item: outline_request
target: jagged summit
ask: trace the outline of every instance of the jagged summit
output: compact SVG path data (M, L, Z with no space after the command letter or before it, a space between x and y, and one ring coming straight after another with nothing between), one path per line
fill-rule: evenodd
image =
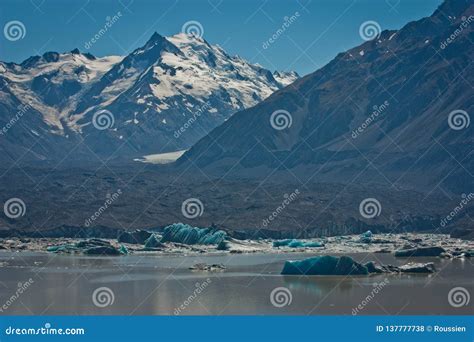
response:
M296 79L296 74L276 73L274 77L272 72L239 58L229 56L222 48L208 43L203 38L182 33L166 38L155 31L145 44L126 56L96 57L89 53L83 53L78 48L66 53L47 52L40 56L32 56L19 64L2 62L2 80L6 85L0 103L3 107L0 120L6 122L9 114L21 105L28 105L36 127L42 127L33 131L23 132L25 126L17 125L5 136L0 138L10 140L0 148L5 149L2 158L6 158L6 163L13 162L22 155L24 161L60 159L73 148L76 160L110 156L125 140L129 143L120 149L120 155L113 156L128 160L148 154L186 149L211 130L226 120L235 112L253 106ZM104 110L113 114L113 127L105 130L98 130L93 122L95 113ZM28 144L35 137L41 137L46 148ZM87 147L74 149L78 141L83 141Z

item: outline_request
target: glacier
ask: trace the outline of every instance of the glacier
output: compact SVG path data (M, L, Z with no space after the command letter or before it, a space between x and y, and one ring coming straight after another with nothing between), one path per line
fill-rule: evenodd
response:
M338 257L337 256L325 256L318 256L302 260L294 261L286 261L281 274L284 275L365 275L369 274L367 267L355 261L350 256L344 256Z
M315 241L312 241L306 242L295 239L286 239L284 240L274 241L273 243L273 247L288 247L292 248L307 247L324 247L324 243Z
M227 233L221 230L214 228L203 228L193 227L187 224L179 223L175 223L164 228L162 237L161 242L173 242L187 244L204 244L202 245L214 244L218 245L227 238Z
M360 235L360 239L359 241L363 243L372 243L373 233L369 230Z
M160 238L158 237L154 234L152 234L147 240L146 238L144 245L145 249L152 248L158 248L163 247L162 243L160 242Z

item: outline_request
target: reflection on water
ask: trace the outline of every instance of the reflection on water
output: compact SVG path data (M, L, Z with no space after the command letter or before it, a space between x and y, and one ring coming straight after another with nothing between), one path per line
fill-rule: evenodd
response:
M307 295L317 296L320 297L324 294L334 291L337 293L349 291L353 288L353 279L341 279L341 277L334 277L314 276L310 277L302 276L303 277L295 276L283 276L283 280L286 287L292 291L304 293Z
M339 314L350 315L353 308L360 304L378 283L387 278L390 282L358 314L472 314L472 304L459 308L454 308L448 304L447 295L451 287L462 286L474 294L472 278L474 267L470 261L429 258L417 258L421 262L434 261L439 272L433 275L384 275L351 277L299 276L283 276L279 275L285 260L303 259L310 254L256 254L200 256L142 256L108 257L104 258L27 253L10 253L2 252L0 258L0 305L9 302L1 314L42 314L46 315L63 314L139 314L172 315L176 312L195 315L256 314L291 314L295 315L316 314ZM270 300L270 293L277 287L284 287L290 290L292 297L291 304L280 308L273 306ZM101 308L93 304L92 295L98 287L108 287L114 295L113 304ZM352 256L361 263L370 260L398 265L405 263L405 259L396 259L388 254L360 254ZM197 272L189 270L189 266L199 262L212 263L222 263L228 267L224 272ZM18 288L18 283L27 281L31 277L35 282L15 300L10 300ZM207 283L203 289L198 286Z

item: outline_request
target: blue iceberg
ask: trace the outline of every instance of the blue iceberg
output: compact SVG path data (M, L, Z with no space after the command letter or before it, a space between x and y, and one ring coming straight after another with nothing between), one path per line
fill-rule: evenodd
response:
M367 267L355 261L350 256L343 256L339 257L331 256L318 256L302 260L294 261L286 261L281 274L286 275L367 275L369 272Z
M363 243L372 243L373 233L369 230L360 235L360 239L359 241Z
M120 253L124 255L130 254L129 253L129 252L126 246L122 245L120 245L119 250Z
M230 245L229 242L222 240L224 241L222 241L218 244L216 249L221 251L228 250L230 249Z
M214 244L218 245L227 238L227 233L221 230L213 228L203 228L193 227L189 225L181 223L175 223L164 228L164 231L162 237L161 242L173 242L193 245L194 244L201 244L205 245L210 244Z
M144 245L145 249L154 248L162 248L163 246L164 245L160 242L159 237L158 238L155 234L151 234L149 238L145 240L145 244Z
M324 243L315 241L305 242L299 240L293 239L287 239L285 240L274 241L273 243L273 247L288 247L292 248L307 247L324 247Z

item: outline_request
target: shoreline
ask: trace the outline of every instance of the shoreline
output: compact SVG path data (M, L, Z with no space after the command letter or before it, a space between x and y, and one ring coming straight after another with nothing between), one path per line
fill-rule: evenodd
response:
M447 253L442 257L459 256L464 252L474 250L474 242L450 237L446 234L427 234L408 233L404 234L373 234L373 238L369 241L364 241L361 235L347 235L316 239L308 239L294 240L303 245L317 242L322 246L316 247L290 247L286 246L274 247L275 242L284 240L267 239L253 240L239 240L232 238L226 239L226 250L219 250L216 245L208 245L188 244L172 242L160 243L159 247L147 249L142 245L129 243L119 242L115 239L52 238L25 238L21 237L15 238L0 239L0 252L22 252L26 251L52 253L47 249L56 246L65 246L95 240L110 244L112 248L119 249L124 247L125 254L158 256L163 255L205 255L261 253L266 254L295 253L328 254L369 253L394 253L400 250L438 246L444 249ZM70 253L59 253L69 255L77 254L81 251ZM101 256L100 252L95 256Z

